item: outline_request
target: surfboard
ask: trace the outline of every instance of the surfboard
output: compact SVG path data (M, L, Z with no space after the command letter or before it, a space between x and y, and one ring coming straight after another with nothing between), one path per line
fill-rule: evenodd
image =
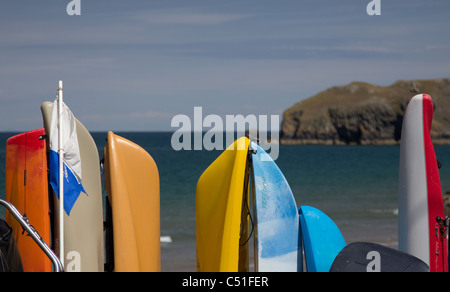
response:
M357 243L352 243L342 249L336 257L329 272L429 272L429 268L428 265L419 259L411 255L376 243L356 242Z
M339 253L346 245L344 238L336 224L323 212L313 207L307 206L301 206L299 209L300 225L303 242L306 261L307 272L329 272L334 260Z
M114 272L157 272L161 270L160 223L160 189L158 168L152 157L138 145L109 131L104 154L105 168L105 183L112 212L114 259Z
M38 129L12 137L7 140L6 151L5 180L5 199L16 207L21 214L25 215L28 219L30 224L36 229L47 244L50 245L51 239L48 182L46 144L44 129ZM23 270L26 272L52 272L51 261L28 234L24 233L20 225L9 212L6 212L6 222L12 227L14 236L20 253L22 258Z
M103 208L102 189L101 184L100 161L97 147L91 135L81 122L77 120L76 123L79 147L81 156L83 179L82 183L87 195L82 193L76 202L69 216L64 212L64 240L65 244L64 249L65 256L64 265L64 270L69 272L73 271L86 272L104 272ZM55 227L59 225L59 200L53 193L54 210L55 216L53 239L55 250L59 251L59 228ZM44 102L41 107L46 133L50 133L50 128L52 116L53 103L49 102Z
M444 211L442 191L436 158L430 135L431 126L433 117L433 103L431 97L425 94L418 94L411 99L406 109L403 121L401 137L399 173L399 249L424 261L430 268L430 272L448 271L447 245L446 232L445 228L438 218L444 218Z
M240 265L240 260L247 260L245 252L240 254L240 237L246 242L247 232L240 236L243 202L247 195L243 195L249 189L246 185L246 177L249 142L248 138L243 137L232 143L204 172L197 183L196 196L196 228L197 250L197 270L203 272L235 272L247 269L245 263ZM242 226L246 229L248 222L243 222Z
M257 251L256 260L255 271L264 272L293 272L302 271L302 259L301 250L299 255L299 217L294 196L287 181L278 166L266 152L257 143L251 142L251 148L257 151L252 156L252 165L254 180L254 186L256 206L255 219L256 226L255 230L256 238L255 250Z

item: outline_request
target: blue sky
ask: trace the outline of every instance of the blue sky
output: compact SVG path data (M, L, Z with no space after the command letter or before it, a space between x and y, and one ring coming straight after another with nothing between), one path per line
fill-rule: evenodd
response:
M450 77L450 0L381 0L382 16L367 16L366 7L370 0L126 0L81 0L81 16L68 16L65 9L70 0L3 0L0 4L0 131L24 131L42 127L40 105L43 101L54 100L59 79L64 80L64 99L76 116L92 131L169 131L172 117L178 114L193 115L194 106L203 106L203 114L264 115L280 114L295 103L329 87L357 81L363 81L381 85L389 85L400 79L422 79Z

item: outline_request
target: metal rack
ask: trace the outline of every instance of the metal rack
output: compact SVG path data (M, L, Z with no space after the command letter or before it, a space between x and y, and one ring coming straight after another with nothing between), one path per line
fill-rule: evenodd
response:
M53 265L53 272L63 272L64 268L60 260L51 249L45 242L34 228L29 223L15 207L15 206L8 202L4 200L0 199L0 205L4 206L13 216L28 233L31 237L42 250L50 259Z

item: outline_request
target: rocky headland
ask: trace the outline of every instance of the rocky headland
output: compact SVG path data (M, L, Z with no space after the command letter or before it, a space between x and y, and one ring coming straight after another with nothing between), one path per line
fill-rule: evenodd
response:
M401 131L404 112L409 101L415 94L426 93L432 97L434 105L434 113L431 132L432 141L437 144L450 144L450 78L443 79L403 81L398 81L390 86L379 86L361 82L356 82L343 86L332 87L296 104L284 112L281 128L280 140L281 144L325 144L334 145L357 144L377 144L382 145L399 143L401 138Z

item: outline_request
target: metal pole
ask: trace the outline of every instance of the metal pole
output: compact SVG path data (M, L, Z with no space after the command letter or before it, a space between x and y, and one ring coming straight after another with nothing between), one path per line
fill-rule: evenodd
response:
M59 141L58 145L59 151L59 204L59 241L60 245L59 247L60 255L60 259L64 267L64 260L65 256L64 251L64 164L63 166L64 161L63 136L62 129L63 129L62 125L63 121L62 114L63 116L63 82L59 80L58 95L58 118L59 116L58 125L59 129L58 130L58 135Z
M32 238L49 258L52 262L55 272L63 272L64 268L61 262L46 243L41 237L37 231L25 220L20 212L10 203L6 201L0 199L0 205L3 205L13 216L28 233Z

